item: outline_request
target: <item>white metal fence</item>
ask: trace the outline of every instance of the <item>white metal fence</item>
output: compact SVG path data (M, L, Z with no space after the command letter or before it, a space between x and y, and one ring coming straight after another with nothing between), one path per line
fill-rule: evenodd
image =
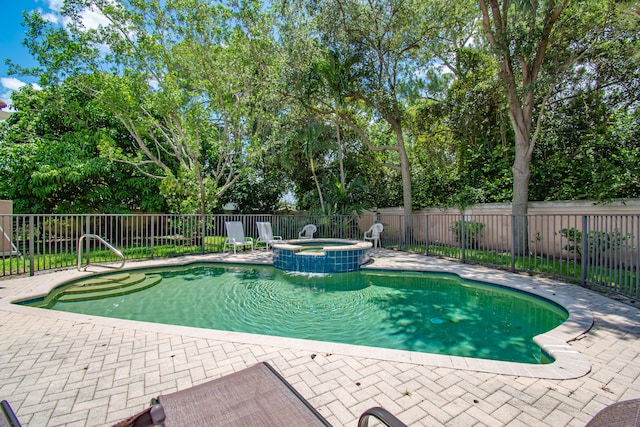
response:
M362 240L364 232L376 221L384 225L381 241L383 247L455 259L469 263L476 263L511 271L546 275L568 281L596 286L637 299L640 295L640 277L637 272L640 261L640 215L530 215L524 216L485 214L466 215L440 214L376 214L343 216L249 215L189 215L134 214L126 215L0 215L0 276L10 276L77 266L77 244L82 234L95 234L105 239L123 253L127 259L145 259L220 252L226 239L224 221L242 221L247 237L258 238L256 222L270 221L274 234L286 239L295 239L305 224L317 225L315 237L356 239ZM83 254L84 262L117 262L114 254L93 240L85 240ZM520 225L525 232L526 239L514 239L513 227Z

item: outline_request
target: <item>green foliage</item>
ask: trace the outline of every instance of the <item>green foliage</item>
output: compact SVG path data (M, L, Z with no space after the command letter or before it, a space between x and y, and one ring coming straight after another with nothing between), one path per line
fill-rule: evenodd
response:
M369 2L347 0L339 3L306 1L296 3L298 9L292 8L288 2L281 2L282 10L287 12L286 19L293 23L286 26L289 46L303 45L299 38L311 38L317 41L319 56L292 62L298 67L290 74L289 87L305 107L323 116L331 116L338 125L349 128L356 134L363 149L358 154L376 166L401 172L405 212L410 212L412 205L412 186L404 120L408 100L417 94L423 86L420 67L430 68L431 64L426 58L425 51L419 51L431 37L435 38L437 30L427 19L429 3L414 0ZM294 30L303 26L309 28L307 33ZM300 54L294 53L297 60Z
M632 241L634 237L631 233L624 235L618 230L608 232L595 230L589 232L587 240L587 248L589 256L599 256L612 253L618 253L623 248L632 250L634 246L625 244L625 242ZM567 244L562 248L573 254L582 255L582 250L583 232L574 228L564 228L560 231L560 235L567 239Z
M414 103L410 110L410 130L416 139L412 151L412 177L416 186L414 198L418 206L447 205L462 208L478 203L510 201L512 193L512 179L510 169L513 159L513 137L508 130L509 126L503 93L500 89L500 83L495 75L497 66L492 58L478 48L464 47L455 52L455 59L457 78L448 86L444 87L441 101L431 100Z
M108 140L115 144L128 144L124 131L110 113L93 104L90 99L72 85L63 84L39 91L26 87L13 94L14 107L19 110L1 125L0 144L0 156L3 160L3 166L0 170L0 197L14 200L14 212L19 213L45 213L128 212L134 210L161 210L164 202L157 195L157 187L150 180L135 174L129 166L115 163L100 157L98 148L103 141Z
M201 204L200 189L198 186L198 180L193 177L193 171L180 167L179 172L175 175L169 171L165 177L160 181L160 192L165 199L170 212L184 214L194 214L200 212Z
M532 165L532 200L573 200L588 199L604 201L620 198L640 197L640 148L637 143L640 132L639 114L637 110L612 111L612 106L606 102L604 89L577 95L548 113L547 123L535 152L535 159Z
M358 214L362 212L366 207L359 196L367 192L368 188L361 179L357 178L350 181L346 187L343 187L341 183L334 181L333 187L328 187L332 190L327 192L327 205L326 213L329 215L343 215Z
M482 238L485 224L481 222L463 220L459 220L450 226L450 230L454 235L456 240L461 247L476 249L479 249L479 242Z
M140 209L188 213L217 211L227 201L237 202L242 212L273 211L287 188L294 192L300 208L325 213L348 213L365 208L405 205L417 208L438 205L465 207L479 202L506 202L514 197L514 162L528 158L516 156L517 139L533 148L527 200L640 198L640 107L638 19L632 2L568 2L550 31L550 44L541 44L552 3L486 1L507 12L503 33L490 15L488 32L478 33L478 10L474 2L422 0L363 2L351 0L211 3L203 0L97 2L67 0L63 9L64 29L35 13L25 15L26 45L40 65L30 70L11 63L11 71L40 77L41 93L27 87L13 95L19 112L0 126L0 197L13 199L16 212L121 212ZM88 3L111 20L108 27L85 29L81 18ZM515 133L521 127L528 138Z
M568 251L571 253L576 253L581 254L582 232L574 228L564 228L560 231L560 235L567 239L568 243L562 247L563 249Z
M164 181L162 187L170 208L179 212L206 211L239 178L242 165L250 166L261 137L268 136L269 129L263 125L279 106L270 88L273 39L270 15L262 13L260 3L210 4L200 0L128 2L119 3L105 2L92 3L93 12L103 14L111 24L96 29L84 28L82 17L87 4L84 0L68 0L62 10L65 20L64 30L34 14L25 22L29 26L27 43L41 65L43 84L57 84L62 81L70 82L103 109L109 112L129 134L129 148L103 140L100 146L102 156L131 166L141 174Z
M284 173L275 169L268 169L266 164L262 164L260 168L250 169L245 169L240 179L235 183L233 187L220 198L220 207L229 202L235 203L238 207L238 211L242 213L269 213L276 212L280 206L281 200L287 189L287 181Z
M435 101L416 102L409 110L408 115L407 126L414 142L410 155L412 167L412 179L414 207L443 206L452 205L452 197L456 194L458 181L456 164L455 160L457 148L456 142L450 129L445 122L446 114L444 103Z

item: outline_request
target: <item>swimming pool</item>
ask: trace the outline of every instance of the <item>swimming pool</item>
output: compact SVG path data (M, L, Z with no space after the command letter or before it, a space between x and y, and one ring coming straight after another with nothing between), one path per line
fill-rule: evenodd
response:
M477 282L464 281L455 275L371 270L329 275L292 274L268 266L246 266L209 264L149 270L143 270L146 277L162 277L157 282L135 293L75 302L59 302L51 307L56 310L151 322L343 343L430 353L529 363L545 363L549 361L532 338L556 327L568 317L566 311L551 302L527 294ZM30 301L35 305L42 304L43 299ZM53 292L63 295L61 287Z

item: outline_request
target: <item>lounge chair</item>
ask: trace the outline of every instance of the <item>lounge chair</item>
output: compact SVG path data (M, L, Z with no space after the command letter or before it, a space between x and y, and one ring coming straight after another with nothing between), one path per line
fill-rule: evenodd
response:
M7 401L4 400L0 402L1 413L0 414L0 427L22 427L11 407Z
M282 240L282 236L274 236L270 222L256 222L258 230L259 236L257 242L264 242L266 245L266 249L269 250L269 247L273 245L273 243Z
M615 403L606 407L599 412L587 423L585 427L608 427L612 426L619 427L640 427L640 399L635 399Z
M228 222L225 222L225 225L228 237L223 246L223 251L226 251L227 246L232 246L235 254L238 247L251 247L252 251L254 247L253 239L249 237L245 237L244 228L242 222L236 221L232 221Z
M380 236L382 232L384 227L381 223L374 223L364 234L364 241L368 240L372 241L374 248L378 246L381 247Z
M317 231L317 227L315 225L311 224L306 224L299 233L299 239L311 239L313 238L313 234Z
M1 224L0 226L0 233L4 239L0 243L0 257L20 257L24 259L23 255L18 249L11 239L7 234ZM10 246L10 250L5 250L9 248L6 246Z
M115 425L114 427L136 427L149 426L162 423L165 427L178 426L232 426L236 427L251 426L332 426L329 422L298 393L272 366L264 361L251 367L182 391L160 396L152 401L152 406L137 414ZM400 420L382 408L377 407L365 411L360 418L358 427L367 427L369 417L375 417L389 427L407 427Z

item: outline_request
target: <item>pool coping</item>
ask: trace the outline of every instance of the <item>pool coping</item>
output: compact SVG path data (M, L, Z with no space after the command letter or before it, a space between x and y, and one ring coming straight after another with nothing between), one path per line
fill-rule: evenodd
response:
M35 280L31 278L11 279L23 285L14 287L12 292L0 301L0 309L43 317L138 330L174 334L214 340L269 346L317 352L323 354L335 354L422 365L534 378L555 379L570 379L582 377L591 371L591 365L587 358L570 346L569 342L578 338L588 331L593 324L593 315L585 305L576 300L574 291L582 289L578 286L543 278L526 276L412 254L394 254L390 257L372 255L372 262L362 268L369 269L431 272L455 274L465 279L494 284L527 292L551 301L565 308L570 317L560 326L535 338L536 343L556 361L541 365L415 352L336 343L179 326L62 312L17 305L12 302L36 298L45 295L54 288L67 282L114 270L91 266L90 271L65 270L37 275L39 279L45 277L50 280ZM256 251L235 256L229 254L216 254L145 261L129 261L128 266L118 271L142 269L164 266L181 266L200 262L271 265L271 253Z
M272 248L284 250L290 250L296 252L303 250L308 245L302 245L298 243L308 243L316 241L334 243L346 243L343 245L335 245L323 246L323 250L326 252L339 251L351 251L368 249L372 249L372 243L354 240L344 239L322 239L296 239L273 243ZM322 246L320 243L318 246Z

